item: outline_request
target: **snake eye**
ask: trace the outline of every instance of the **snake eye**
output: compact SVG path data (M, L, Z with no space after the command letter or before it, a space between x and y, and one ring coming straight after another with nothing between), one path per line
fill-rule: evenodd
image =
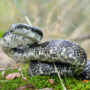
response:
M13 32L13 30L10 30L10 32Z

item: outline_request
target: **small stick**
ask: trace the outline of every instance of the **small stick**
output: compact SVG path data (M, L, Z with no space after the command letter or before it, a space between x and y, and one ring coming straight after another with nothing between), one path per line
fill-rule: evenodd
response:
M17 70L19 70L21 75L24 80L28 79L25 77L24 76L22 72L22 68L21 67Z
M57 68L55 62L54 64L55 70L57 73L61 83L63 90L67 90L66 89L61 78L60 73Z
M20 67L19 63L17 63L19 72L20 72L22 79L26 80L28 78L24 77L21 66Z
M0 69L0 71L5 71L12 70L19 69L17 68L12 68L10 69Z
M21 13L22 14L29 25L32 26L31 22L25 13L23 9L22 9L17 1L18 0L14 0L14 2Z
M4 76L5 72L6 71L2 71L2 76Z

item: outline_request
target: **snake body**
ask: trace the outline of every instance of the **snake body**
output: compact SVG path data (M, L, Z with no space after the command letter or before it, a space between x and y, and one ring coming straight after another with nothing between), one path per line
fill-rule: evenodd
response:
M55 63L57 67L59 72L60 72L61 76L66 76L77 75L81 77L83 77L87 79L90 79L90 62L88 61L87 60L87 56L85 50L78 44L74 42L67 40L62 39L58 40L53 40L42 43L39 44L39 43L42 39L43 35L42 31L38 28L33 26L30 26L26 24L13 24L8 31L3 34L3 36L1 40L1 44L2 48L5 53L16 61L19 62L30 62L29 70L29 74L30 76L37 75L53 75L57 74L54 67L53 63Z

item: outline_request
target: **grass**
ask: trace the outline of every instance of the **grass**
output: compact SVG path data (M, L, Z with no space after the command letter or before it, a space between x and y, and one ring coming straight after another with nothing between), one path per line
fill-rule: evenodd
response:
M22 69L25 77L27 77L28 81L23 80L21 77L17 78L14 80L9 80L6 82L0 82L0 90L14 90L18 87L22 86L29 83L33 85L36 89L44 88L48 88L46 87L51 88L53 87L51 85L48 81L48 79L53 79L54 81L54 90L63 90L60 83L59 78L56 76L34 76L31 78L29 77L27 71L28 71L27 68L28 70L28 65L26 64L22 66ZM63 80L64 84L67 89L68 90L90 90L90 82L85 83L80 80L74 79L76 78L64 77ZM6 71L5 74L6 75L9 73L18 72L18 70L14 70L12 71ZM5 75L3 78L1 75L1 71L0 74L0 80L5 80ZM26 90L28 90L27 88Z
M4 32L2 31L0 31L0 38L1 38Z
M31 2L28 0L23 0L23 1L21 4L21 5L25 12L30 18L33 23L33 25L38 26L42 28L44 33L45 33L45 37L44 40L48 40L58 38L66 38L75 34L76 37L76 35L79 36L76 33L77 30L80 31L80 35L84 33L90 32L90 28L88 24L87 25L84 29L83 32L79 30L82 28L82 27L84 23L89 23L89 9L86 9L89 7L89 3L85 3L85 4L79 0L72 1L70 0L52 0L38 0L38 3L37 0L35 0L33 3L33 0L31 0ZM28 78L28 82L25 81L21 79L23 78L18 78L14 80L10 80L7 82L0 82L0 90L13 90L16 88L26 84L26 83L30 83L36 88L52 87L48 81L47 80L51 78L54 80L54 84L55 90L61 90L61 88L62 88L58 77L56 76L48 77L50 76L34 76L31 78L28 76L27 71L28 65L24 65L26 66L23 66L23 71L24 75ZM0 4L1 17L0 18L0 28L1 30L3 29L7 30L10 25L14 23L21 22L26 23L26 22L20 14L14 4L13 1L6 0L2 0ZM90 82L88 83L84 83L81 81L77 80L74 78L65 77L64 79L63 77L63 81L67 90L72 90L70 89L77 90L90 90ZM6 71L5 74L6 75L9 73L15 72L19 72L16 70L12 70L14 71ZM2 79L1 73L0 71L0 80L4 80L5 78L4 76ZM3 32L4 31L0 31L0 39L2 36ZM72 24L70 23L72 23L74 24L76 28L72 28ZM59 26L54 24L58 22ZM87 49L89 56L89 49ZM56 17L60 17L61 19L58 18ZM56 4L59 3L59 5ZM74 34L72 33L74 31ZM83 6L84 8L81 7ZM9 16L10 18L7 17ZM84 47L85 48L88 46Z

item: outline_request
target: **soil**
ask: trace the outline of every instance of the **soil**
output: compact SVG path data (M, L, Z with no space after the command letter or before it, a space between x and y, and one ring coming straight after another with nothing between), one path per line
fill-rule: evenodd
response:
M10 58L2 51L1 46L0 48L0 68L12 67L16 67L16 65L17 65L15 61Z

